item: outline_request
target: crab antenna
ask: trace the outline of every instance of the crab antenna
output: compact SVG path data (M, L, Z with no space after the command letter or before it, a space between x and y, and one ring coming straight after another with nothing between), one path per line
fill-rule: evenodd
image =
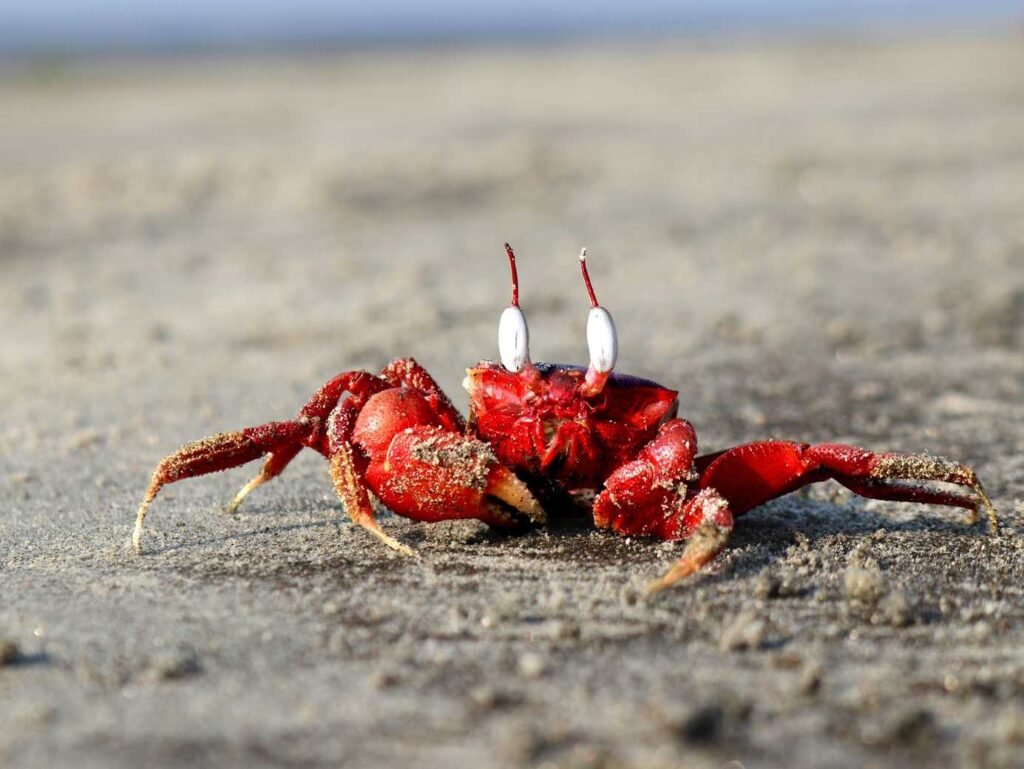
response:
M593 308L597 308L599 305L591 281L586 264L586 249L584 246L580 253L579 258L582 274L589 297Z
M507 241L504 245L510 264L512 283L511 306L515 307L519 307L519 290L517 270L514 251Z

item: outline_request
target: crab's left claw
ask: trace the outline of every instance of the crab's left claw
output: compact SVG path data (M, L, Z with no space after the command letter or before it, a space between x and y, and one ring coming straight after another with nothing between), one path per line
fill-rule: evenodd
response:
M481 441L428 425L420 425L404 430L393 437L383 458L371 462L366 471L367 482L378 498L396 514L422 521L435 521L466 518L475 518L497 527L517 526L526 521L537 524L546 523L544 510L523 481L498 461L490 447Z

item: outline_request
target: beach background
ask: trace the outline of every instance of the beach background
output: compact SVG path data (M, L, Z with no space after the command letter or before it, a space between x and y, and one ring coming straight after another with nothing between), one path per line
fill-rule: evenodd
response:
M454 1L431 9L395 2L367 20L347 5L299 3L286 18L272 4L228 3L211 13L188 1L160 13L97 0L0 9L0 765L7 767L646 767L1019 767L1024 746L1024 182L1024 27L1014 3L848 3L840 16L832 3L641 4L628 15L617 4L493 6L487 14ZM154 465L186 440L290 416L332 374L414 355L462 406L464 368L496 353L496 321L509 296L503 241L515 245L534 359L586 363L586 301L575 256L586 245L597 293L619 324L621 369L675 387L706 451L762 437L846 441L880 450L932 451L973 464L1002 513L1002 534L964 526L957 511L864 500L826 483L771 503L741 519L728 551L692 583L646 600L641 588L679 556L680 546L571 527L502 537L471 521L424 526L382 512L381 525L422 553L417 561L393 555L347 521L318 455L303 455L232 517L219 512L256 466L168 486L152 507L141 558L124 548Z

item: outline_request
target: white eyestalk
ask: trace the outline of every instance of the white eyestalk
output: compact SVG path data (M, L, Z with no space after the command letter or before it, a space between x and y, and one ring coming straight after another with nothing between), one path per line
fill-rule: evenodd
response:
M517 373L521 371L529 360L529 333L525 315L518 306L508 306L501 314L498 330L498 339L501 361L505 368L512 372Z
M498 335L499 351L503 367L514 373L519 373L529 365L529 332L525 315L519 307L518 296L518 278L514 253L510 245L506 242L505 247L510 263L512 282L511 304L503 312L499 320Z
M605 308L598 306L590 309L587 326L587 338L590 356L590 364L598 373L607 373L612 371L617 360L618 345L616 329L611 315Z
M590 359L590 363L581 392L586 396L596 395L601 392L617 361L618 345L617 334L614 322L610 313L599 305L590 279L586 264L586 249L582 248L579 258L582 274L592 307L588 316L587 337Z

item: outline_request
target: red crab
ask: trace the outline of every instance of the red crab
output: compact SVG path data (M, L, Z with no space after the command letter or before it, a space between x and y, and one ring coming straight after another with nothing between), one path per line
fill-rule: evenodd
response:
M694 426L677 416L678 393L654 382L613 372L618 342L610 313L598 304L582 252L579 264L592 307L587 324L590 367L530 362L526 319L519 306L515 254L506 243L512 278L511 305L503 311L499 325L500 362L483 361L466 372L470 407L468 423L429 374L411 358L395 359L376 375L363 371L342 372L319 389L294 419L216 435L186 445L159 462L138 512L132 543L138 551L147 507L167 483L238 466L265 456L263 470L240 490L228 508L234 511L250 491L278 475L304 447L320 452L329 462L332 482L350 517L390 547L409 555L414 551L385 533L376 521L370 493L397 514L425 522L473 517L499 529L546 523L546 511L557 516L567 500L593 492L593 523L622 535L644 535L688 542L679 561L650 588L662 589L697 571L724 549L736 517L765 502L811 483L832 478L863 497L965 507L973 524L982 508L996 531L997 514L970 466L923 454L877 453L850 445L766 440L698 456ZM934 481L962 488L936 488Z

